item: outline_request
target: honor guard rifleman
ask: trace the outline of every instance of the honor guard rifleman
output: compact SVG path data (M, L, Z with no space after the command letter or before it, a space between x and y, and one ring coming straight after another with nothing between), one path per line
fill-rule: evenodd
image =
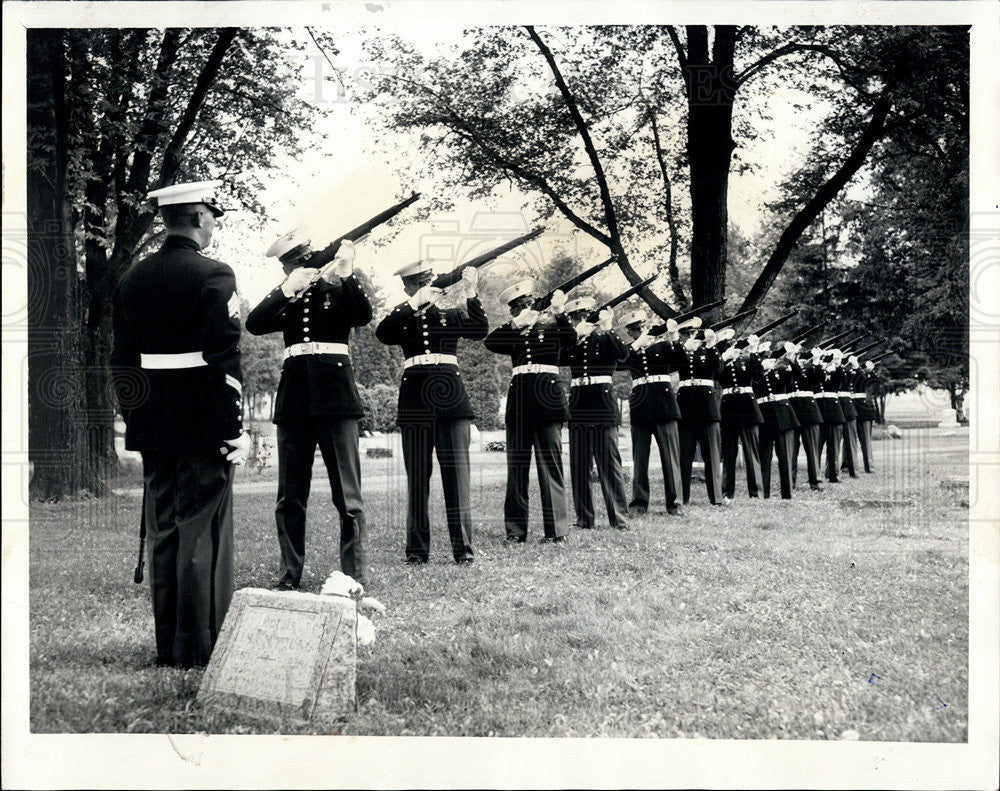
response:
M878 418L878 413L872 401L868 391L871 386L878 383L878 378L874 374L875 364L871 361L865 361L863 365L855 357L851 357L854 363L851 373L855 407L858 414L857 427L860 449L862 454L865 473L873 473L872 458L873 454L872 437L872 424Z
M753 380L763 374L757 356L760 339L755 335L750 335L742 349L736 344L729 345L721 354L722 367L719 376L722 393L720 408L721 418L722 462L722 487L724 496L732 500L735 493L737 446L741 446L744 459L749 497L756 498L760 496L762 488L759 427L763 422L763 417L757 404L753 388ZM728 328L721 331L731 335L732 331Z
M791 454L795 429L799 427L795 412L789 401L789 393L795 391L788 361L781 357L768 356L770 341L759 344L757 355L761 362L762 373L754 382L755 397L765 420L760 427L761 441L760 453L762 473L763 497L770 498L770 492L772 450L777 458L781 499L791 499Z
M158 664L188 667L207 664L233 594L233 541L232 498L233 466L244 459L250 443L242 428L242 381L238 343L241 335L239 301L233 269L202 254L223 211L216 204L215 191L221 181L176 184L150 193L166 229L166 239L158 251L130 267L121 278L113 297L114 347L111 360L116 390L126 428L125 446L142 454L144 483L143 523L150 547L150 574Z
M315 452L318 444L327 470L333 502L340 518L340 570L363 584L367 583L366 528L360 478L358 419L365 414L355 383L348 343L350 329L370 323L372 316L371 304L353 274L354 246L348 239L340 243L335 260L321 270L309 265L313 255L310 240L296 230L278 239L266 253L279 258L287 276L248 314L246 329L257 336L281 331L285 348L273 419L277 426L278 486L275 514L282 567L273 587L280 590L298 589L304 571L306 518Z
M841 467L842 471L846 469L852 478L857 478L857 468L861 460L860 445L857 430L858 413L856 409L852 387L853 372L850 368L847 355L841 353L839 357L835 357L840 384L838 397L845 420L842 439L843 457Z
M627 529L627 509L621 460L617 440L617 427L620 422L620 413L612 386L612 376L618 365L627 359L627 348L611 330L613 315L609 309L602 312L597 325L588 321L596 301L587 295L568 302L565 309L577 336L576 342L563 351L561 363L571 369L571 387L569 405L569 444L571 481L577 528L592 529L596 524L590 481L591 463L596 465L610 525L618 529Z
M815 390L814 395L823 416L824 425L820 448L821 454L823 445L826 444L826 472L827 480L832 483L839 483L840 455L840 446L845 418L839 399L840 374L832 350L829 353L817 348L812 350L812 358L816 368ZM824 360L824 356L832 359Z
M409 299L398 305L383 319L377 329L377 337L383 344L402 346L404 364L397 409L408 487L407 532L405 550L407 563L419 564L428 562L430 546L430 528L428 503L433 454L436 450L444 493L445 507L453 557L458 564L473 562L469 448L471 422L474 414L459 371L456 353L459 339L482 340L488 333L488 320L476 292L478 273L471 265L463 271L460 288L466 304L456 308L442 309L435 304L442 297L442 290L430 285L434 278L432 265L419 261L397 270Z
M721 438L720 425L721 417L715 391L716 379L720 366L720 359L715 347L715 332L709 328L698 332L701 322L697 317L680 325L681 332L690 334L680 346L681 361L679 365L678 401L682 416L680 427L682 488L684 503L689 502L691 476L696 442L700 445L707 491L710 502L715 505L723 504L721 481Z
M678 422L682 414L671 386L671 368L676 362L677 324L668 319L666 332L661 338L646 334L648 319L643 310L633 310L623 314L619 322L631 339L628 356L624 366L632 376L629 407L633 465L633 487L629 513L643 515L649 507L650 492L648 471L651 441L655 438L659 453L664 483L666 509L669 514L678 515L680 511L677 501L681 494L680 447Z
M815 491L821 490L819 479L820 457L820 434L823 423L823 418L816 401L812 383L815 379L815 366L808 357L801 356L801 346L793 341L785 341L783 345L785 357L789 361L792 390L789 394L789 402L795 413L799 426L794 433L790 463L792 472L792 486L796 483L800 442L805 450L808 480L811 489Z
M507 476L504 518L507 541L513 544L526 542L529 511L528 485L532 454L534 450L542 510L543 542L564 542L567 530L567 518L561 446L561 430L568 417L566 396L558 377L560 353L576 342L576 333L563 311L567 297L557 290L546 313L531 308L536 299L533 280L523 280L501 291L498 300L507 304L512 316L512 320L493 330L485 340L485 347L493 352L510 356L513 368L505 407Z

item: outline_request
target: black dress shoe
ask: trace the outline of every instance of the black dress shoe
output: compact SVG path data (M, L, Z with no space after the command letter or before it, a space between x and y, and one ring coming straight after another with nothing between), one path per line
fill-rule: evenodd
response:
M818 484L815 484L810 487L812 491L823 491L823 487Z
M270 585L270 590L275 591L288 591L295 590L299 587L298 584L294 583L290 580L286 579L281 579Z
M590 524L578 524L574 525L579 529L591 530L594 529L594 525Z
M671 506L667 508L668 515L675 516L679 516L684 514L681 508L675 505L676 506Z
M405 561L407 565L422 565L427 563L427 560L416 556L408 556Z
M639 516L647 514L647 506L640 504L637 504L628 506L628 514L631 516Z
M473 564L474 560L472 557L464 557L460 558L456 558L455 562L459 565L469 565Z
M503 543L508 546L513 546L518 544L522 544L526 542L526 536L506 535L503 540Z
M565 543L568 537L564 535L556 537L546 536L540 539L538 543L542 544L557 543Z
M621 531L625 531L630 530L630 526L626 523L621 523L617 525L615 525L615 528Z

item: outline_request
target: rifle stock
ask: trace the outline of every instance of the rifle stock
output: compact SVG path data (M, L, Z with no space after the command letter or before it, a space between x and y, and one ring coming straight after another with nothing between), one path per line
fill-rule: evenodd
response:
M488 252L470 260L456 267L451 271L438 276L430 285L444 289L458 282L462 277L464 270L470 267L480 267L492 261L500 256L537 237L544 231L544 226L522 236L516 238Z

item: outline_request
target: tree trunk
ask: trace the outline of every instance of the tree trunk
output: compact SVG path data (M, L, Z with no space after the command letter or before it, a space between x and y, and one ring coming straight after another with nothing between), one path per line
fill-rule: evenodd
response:
M732 135L732 112L736 86L733 68L736 26L717 25L710 55L707 28L703 26L687 26L688 53L684 73L688 101L687 148L689 163L692 225L691 248L691 302L697 305L724 298L727 263L728 183L732 153L735 147Z
M79 323L76 308L77 276L72 222L67 197L67 141L68 121L67 82L63 34L56 30L28 30L27 39L28 86L26 119L28 136L27 187L28 303L28 401L29 419L28 456L35 469L28 488L31 499L53 500L77 492L83 479L78 463L81 457L84 397L77 372Z

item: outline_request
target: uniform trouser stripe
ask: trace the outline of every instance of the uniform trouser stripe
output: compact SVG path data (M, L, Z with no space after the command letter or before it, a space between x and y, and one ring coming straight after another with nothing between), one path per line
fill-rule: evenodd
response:
M800 441L805 450L808 480L811 486L819 486L820 450L822 442L821 437L821 423L807 426L802 426L794 431L791 463L793 489L796 484Z
M456 560L474 557L471 543L472 535L469 446L471 420L464 419L438 420L401 426L403 454L408 483L407 537L405 550L407 556L428 560L430 547L429 486L435 452L438 462L444 496L446 517L453 555Z
M735 493L737 445L741 445L745 464L748 492L750 497L755 498L760 495L762 480L758 428L757 425L723 430L721 434L722 450L722 484L723 494L731 499Z
M534 452L540 495L544 536L552 538L563 536L567 531L567 509L565 495L561 443L561 422L523 423L510 420L506 428L507 480L504 510L505 527L507 535L520 538L527 535L529 511L529 482L532 451Z
M791 465L791 454L794 434L794 430L779 430L764 424L761 428L761 459L763 482L763 497L770 498L772 449L777 461L779 476L779 486L782 499L790 499L792 474Z
M232 499L233 465L216 455L190 455L167 451L142 451L147 534L150 553L150 579L158 659L184 666L207 664L232 597L233 587L233 534Z
M860 448L863 458L864 471L867 473L872 473L871 456L872 458L872 420L857 419L857 430Z
M680 451L682 486L684 503L688 503L690 496L690 486L695 447L696 443L700 445L702 457L704 462L706 486L710 502L714 504L720 503L722 499L721 478L721 434L719 422L715 421L704 423L692 424L681 421L680 430Z
M279 423L277 432L279 469L277 502L275 512L283 578L296 585L300 582L304 565L307 504L311 486L312 469L316 447L320 448L328 474L333 502L340 518L340 565L343 572L363 583L367 576L366 543L366 525L361 490L357 419L346 418L321 421L296 421Z
M681 492L680 447L678 421L672 420L659 423L649 422L632 423L631 427L633 470L632 506L648 507L650 498L649 475L648 471L651 441L655 438L658 448L664 482L665 500L667 508L673 508Z
M626 525L626 499L624 489L624 478L617 440L617 427L613 425L589 424L571 424L569 429L570 447L570 468L573 500L578 526L594 527L595 515L589 476L592 462L596 465L609 522L613 528Z

